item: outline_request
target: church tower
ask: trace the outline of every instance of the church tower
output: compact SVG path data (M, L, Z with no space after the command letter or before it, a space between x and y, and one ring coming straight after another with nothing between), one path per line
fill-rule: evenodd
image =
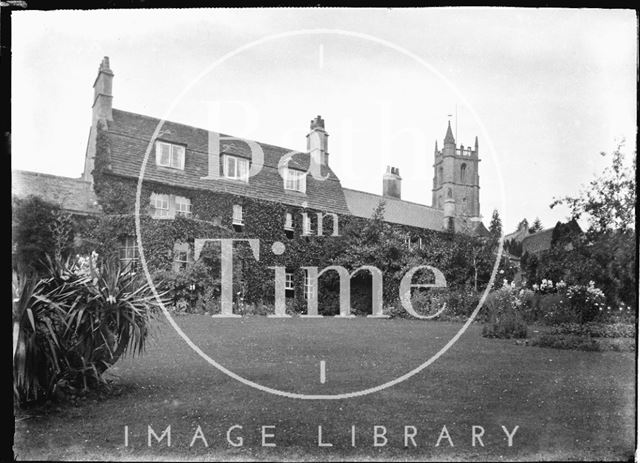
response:
M447 213L451 211L457 217L465 217L472 218L480 216L478 162L479 164L478 149L478 140L476 136L474 150L470 146L465 148L462 143L458 149L449 122L442 150L438 151L438 145L436 140L434 156L434 173L432 195L432 207L443 210Z

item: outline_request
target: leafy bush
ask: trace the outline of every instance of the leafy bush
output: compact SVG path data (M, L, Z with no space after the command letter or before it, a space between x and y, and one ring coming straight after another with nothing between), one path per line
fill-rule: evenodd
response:
M46 273L42 278L14 274L14 297L13 316L18 335L14 345L14 392L19 404L48 396L62 386L86 389L103 382L102 373L125 353L140 354L144 350L152 319L156 312L156 299L146 282L138 275L111 263L102 263L95 266L90 260L88 270L83 259L49 260Z
M524 319L522 307L523 301L519 297L520 293L514 286L505 284L503 287L489 294L485 303L485 309L487 316L488 323L483 326L482 336L492 338L527 338L527 325Z

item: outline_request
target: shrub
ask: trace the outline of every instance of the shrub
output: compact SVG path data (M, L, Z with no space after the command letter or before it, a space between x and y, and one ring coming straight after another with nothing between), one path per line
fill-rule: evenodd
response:
M482 334L484 337L497 338L527 338L527 326L523 316L522 305L522 301L519 297L519 292L514 286L505 284L502 288L489 294L485 303L486 311L488 322L483 328Z
M103 382L102 373L125 353L141 354L145 346L150 327L150 322L156 312L156 300L150 288L141 276L111 263L102 263L95 266L90 261L88 270L81 259L76 258L63 261L49 259L46 274L41 278L14 274L14 300L13 315L18 334L14 347L14 392L19 403L49 396L58 387L66 384L74 388L86 389Z

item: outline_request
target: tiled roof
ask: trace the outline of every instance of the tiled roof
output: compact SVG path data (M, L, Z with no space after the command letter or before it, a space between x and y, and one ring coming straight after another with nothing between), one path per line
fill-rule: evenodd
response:
M388 222L422 228L437 230L441 230L443 222L443 212L439 210L420 204L381 196L370 193L343 188L347 205L352 214L359 217L370 218L381 199L385 200L384 220Z
M526 252L530 254L534 254L551 248L552 242L553 234L555 227L552 227L529 235L525 237L522 241L522 250L523 254Z
M473 222L472 223L471 229L469 233L472 236L477 236L486 237L490 235L490 232L482 222L478 220Z
M12 194L19 197L33 195L58 205L69 212L89 214L99 213L100 209L90 182L79 179L34 172L16 170L12 172Z
M306 194L284 190L283 181L277 170L278 162L283 155L294 151L258 142L264 153L264 164L262 170L256 175L250 178L248 183L221 178L217 180L202 180L208 173L208 150L209 134L207 130L167 121L163 126L159 139L186 145L185 164L185 171L157 167L153 161L153 151L146 165L145 180L149 180L182 187L229 193L331 212L346 214L350 213L339 180L329 167L323 167L323 175L329 174L328 179L323 181L307 176ZM159 119L119 110L113 108L113 121L108 122L108 128L111 145L111 165L113 173L124 176L138 178L145 151ZM221 152L247 158L251 157L249 146L243 141L221 139ZM305 170L309 167L309 155L305 153L295 154L288 166Z

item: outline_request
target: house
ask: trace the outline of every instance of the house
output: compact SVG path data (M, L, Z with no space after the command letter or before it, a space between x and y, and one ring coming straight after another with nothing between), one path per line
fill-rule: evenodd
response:
M141 215L154 220L154 228L166 227L172 220L181 217L239 236L286 240L295 236L320 237L339 234L339 222L344 219L369 219L381 200L385 200L384 219L406 237L408 246L421 245L423 233L450 231L479 236L489 235L480 218L478 165L480 160L477 136L473 147L457 146L449 122L441 151L435 143L432 206L402 200L402 179L397 168L391 166L382 174L382 195L345 188L331 167L329 154L327 129L321 115L311 120L307 140L307 152L301 152L122 110L113 107L113 72L110 67L109 57L105 57L100 64L95 82L91 124L82 177L75 179L23 172L14 172L14 192L18 195L33 193L60 204L70 212L114 216L132 216L135 209L138 180L144 164L144 174L139 198ZM193 258L192 230L173 244L174 269L184 268ZM123 262L136 261L138 257L132 229L124 226L118 229L119 252ZM287 273L288 288L293 288L293 276Z
M562 245L565 250L570 250L574 247L570 241L572 237L584 234L576 220L573 219L566 223L557 222L555 226L528 235L522 239L522 251L523 255L527 253L531 255L535 255L552 248L557 245Z

